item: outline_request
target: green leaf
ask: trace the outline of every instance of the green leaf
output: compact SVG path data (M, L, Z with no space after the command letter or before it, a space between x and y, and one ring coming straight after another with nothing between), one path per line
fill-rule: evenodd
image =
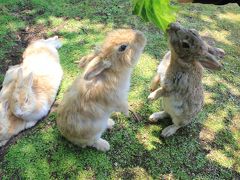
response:
M167 28L170 23L175 21L176 19L176 7L170 5L170 0L132 0L133 2L133 14L140 16L143 20L147 22L151 22L165 32Z

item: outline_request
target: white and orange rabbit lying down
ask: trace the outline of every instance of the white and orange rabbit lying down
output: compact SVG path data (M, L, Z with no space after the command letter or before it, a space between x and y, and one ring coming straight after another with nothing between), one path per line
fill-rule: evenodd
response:
M196 30L184 28L177 23L172 23L167 31L168 35L170 50L165 56L158 67L158 73L153 80L151 89L154 90L148 97L149 100L155 100L161 96L163 97L162 102L164 111L154 113L148 119L155 122L160 119L171 117L173 124L167 127L163 130L161 135L164 137L172 136L179 128L184 126L191 122L202 109L204 99L202 81L203 67L217 70L221 69L221 64L217 61L216 56L223 56L225 52L221 49L212 47L202 40L202 39ZM161 87L157 89L159 82Z
M54 37L44 40L45 39L38 40L30 44L23 53L23 63L9 68L5 76L2 89L0 93L0 146L4 145L10 138L25 129L32 127L42 118L47 115L54 101L63 76L63 72L61 67L57 48L62 47L58 37Z
M130 85L130 78L132 70L139 58L144 48L146 40L142 32L129 29L122 29L109 33L100 49L89 55L81 59L80 64L82 66L86 66L84 73L75 80L72 85L65 94L61 104L58 109L57 126L64 137L76 145L83 147L90 146L97 148L98 150L105 151L109 150L110 146L108 142L100 137L107 128L112 128L114 121L109 119L112 112L122 112L128 116L128 93Z

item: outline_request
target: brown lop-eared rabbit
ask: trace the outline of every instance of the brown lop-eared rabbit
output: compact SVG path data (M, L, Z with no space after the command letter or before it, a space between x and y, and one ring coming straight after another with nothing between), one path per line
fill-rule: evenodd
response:
M122 112L128 116L128 93L130 85L130 81L131 73L141 54L146 43L146 40L142 32L129 29L120 29L109 33L101 47L93 53L82 58L79 63L80 66L85 67L84 73L76 79L66 93L58 109L57 125L62 135L67 139L74 144L82 147L91 146L101 151L106 151L110 149L109 143L105 140L101 138L102 133L108 128L112 128L114 124L113 120L109 118L112 112Z
M151 85L151 90L153 91L148 97L149 100L155 100L162 96L162 100L164 111L154 113L149 118L150 121L155 122L160 119L171 118L173 123L173 124L164 129L161 134L164 138L173 135L179 128L184 126L191 122L202 109L204 98L202 81L203 67L215 70L221 70L221 65L215 57L224 55L224 51L210 46L204 41L202 39L197 31L192 29L185 29L177 23L172 23L167 31L169 41L170 51L166 54L158 67L158 73L154 78ZM159 82L161 87L157 89Z

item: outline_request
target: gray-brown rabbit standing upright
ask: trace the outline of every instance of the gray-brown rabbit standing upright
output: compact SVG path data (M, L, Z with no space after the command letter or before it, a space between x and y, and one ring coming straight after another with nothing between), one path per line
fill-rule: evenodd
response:
M217 70L221 69L221 65L213 54L209 52L209 47L202 39L196 30L183 28L179 23L172 23L167 31L169 40L170 51L166 54L158 67L158 74L160 78L160 87L151 93L148 98L150 100L155 100L161 96L163 97L162 99L164 111L154 113L149 118L150 121L155 121L169 117L171 117L173 124L165 128L162 132L162 137L167 137L172 135L181 127L186 125L191 122L202 109L204 99L202 81L203 67ZM156 76L153 81L157 82ZM155 84L153 83L152 87L155 88Z
M139 58L144 48L146 40L142 32L129 29L122 29L120 30L116 30L108 34L102 46L92 54L83 57L80 61L80 66L86 66L84 73L75 80L72 85L65 94L63 99L58 109L57 125L62 135L71 142L82 147L91 146L103 151L109 150L110 146L108 142L100 137L106 128L110 128L114 125L114 121L109 118L112 112L122 112L128 116L128 93L130 85L130 78L132 70Z

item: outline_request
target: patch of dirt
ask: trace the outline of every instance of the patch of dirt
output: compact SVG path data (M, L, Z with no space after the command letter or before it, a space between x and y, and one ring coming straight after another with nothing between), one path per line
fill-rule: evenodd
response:
M22 29L14 33L10 32L5 38L7 41L14 41L16 44L13 46L7 51L1 64L0 70L0 74L5 74L9 66L15 65L21 63L22 61L22 54L24 50L31 41L41 38L44 38L45 33L44 32L45 27L42 25L38 25L36 26L28 26L24 29Z
M1 61L0 71L0 75L4 75L6 72L9 66L15 65L21 63L22 61L22 54L24 50L30 42L36 40L36 39L45 38L46 36L45 26L41 24L39 25L35 25L34 18L39 15L44 13L42 11L38 11L37 13L33 15L29 15L29 13L31 6L26 6L25 9L18 9L18 11L12 13L14 17L15 16L21 19L22 20L27 22L27 26L24 28L16 32L9 32L3 39L8 42L15 42L15 46L14 44L5 54L2 60Z

